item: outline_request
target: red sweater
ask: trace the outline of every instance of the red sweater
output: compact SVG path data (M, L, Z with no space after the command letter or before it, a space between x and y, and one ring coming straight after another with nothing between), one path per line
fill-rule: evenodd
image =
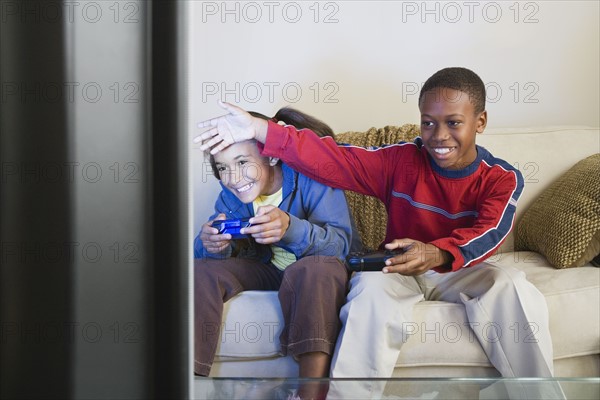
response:
M281 126L269 121L266 144L261 149L263 155L277 157L293 168L315 180L333 187L373 196L381 200L387 209L388 216L385 243L402 238L408 238L432 244L451 253L454 258L451 267L453 271L479 263L492 255L509 233L513 225L517 201L523 189L523 178L519 171L503 160L494 157L484 148L477 146L477 159L469 166L460 170L449 170L439 167L429 156L419 137L412 143L402 143L369 149L336 143L332 137L321 138L306 129L301 133L292 126ZM438 267L435 271L447 273L448 268Z

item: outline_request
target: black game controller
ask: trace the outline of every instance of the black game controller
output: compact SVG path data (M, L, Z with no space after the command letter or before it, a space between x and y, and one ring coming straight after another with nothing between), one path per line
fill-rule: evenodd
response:
M232 239L239 239L248 237L248 235L239 233L242 228L247 228L253 225L249 222L250 217L245 217L247 218L224 220L214 220L211 226L218 229L220 234L231 234Z
M396 249L394 250L376 250L350 253L346 258L346 267L351 271L359 272L370 271L381 271L385 266L385 260L404 253L406 251L402 249Z

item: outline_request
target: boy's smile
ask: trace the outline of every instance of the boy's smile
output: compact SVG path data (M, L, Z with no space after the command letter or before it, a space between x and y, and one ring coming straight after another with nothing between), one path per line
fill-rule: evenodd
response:
M473 162L477 156L477 152L475 144L475 137L477 133L482 133L486 125L487 119L486 111L476 114L473 103L471 102L467 93L449 88L436 88L424 94L420 102L421 120L421 134L426 150L437 165L442 168L455 170L464 168Z
M229 189L238 199L244 203L250 203L260 196L274 193L281 187L282 181L282 177L280 168L269 165L269 158L261 156L254 140L250 140L234 144L214 155L215 163L223 185Z
M243 186L239 188L233 188L238 191L236 192L242 193L247 191L251 189L254 185L254 183L250 183L248 184Z

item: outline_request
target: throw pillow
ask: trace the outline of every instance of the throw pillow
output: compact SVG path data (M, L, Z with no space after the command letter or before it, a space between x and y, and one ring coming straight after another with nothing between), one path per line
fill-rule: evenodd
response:
M600 254L600 153L582 159L570 169L541 194L527 210L516 227L515 249L520 250L531 250L543 254L554 267L559 268L579 267L588 263Z

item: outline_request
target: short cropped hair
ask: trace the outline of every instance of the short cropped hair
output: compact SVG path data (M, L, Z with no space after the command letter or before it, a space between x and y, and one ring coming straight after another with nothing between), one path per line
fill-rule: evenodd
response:
M473 104L476 114L482 113L485 109L486 92L484 83L478 75L469 69L461 67L449 67L438 71L429 78L424 84L420 92L419 99L419 106L425 93L438 88L447 88L457 90L466 93L469 97L470 102Z

